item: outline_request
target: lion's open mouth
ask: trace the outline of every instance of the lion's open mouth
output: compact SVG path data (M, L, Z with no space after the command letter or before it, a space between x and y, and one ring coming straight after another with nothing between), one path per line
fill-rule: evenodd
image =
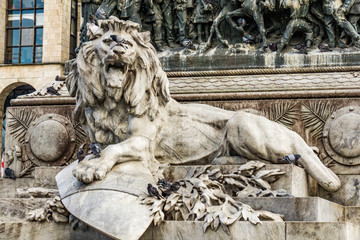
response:
M127 66L117 61L107 61L104 67L105 68L104 70L107 83L107 85L111 87L120 88L122 80L126 77L127 71Z

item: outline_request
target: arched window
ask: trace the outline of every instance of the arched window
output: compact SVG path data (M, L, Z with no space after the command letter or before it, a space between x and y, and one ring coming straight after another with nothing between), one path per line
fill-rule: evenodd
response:
M44 0L8 0L7 21L7 34L5 63L13 64L40 63L42 62L43 28L44 12Z

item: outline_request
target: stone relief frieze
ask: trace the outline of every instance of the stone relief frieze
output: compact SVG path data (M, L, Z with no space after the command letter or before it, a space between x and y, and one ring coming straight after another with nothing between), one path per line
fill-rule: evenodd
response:
M152 42L158 51L163 51L167 48L179 51L183 48L194 49L204 52L215 46L214 42L215 38L223 46L235 49L257 49L262 52L267 49L280 53L288 46L295 46L299 53L305 54L313 49L323 52L330 51L336 47L344 48L353 46L358 47L360 42L359 27L358 22L359 18L359 1L346 0L342 1L336 0L315 1L305 0L213 0L178 0L174 1L164 0L90 0L83 0L82 5L82 11L83 23L80 29L81 43L88 41L86 23L106 19L113 15L120 19L132 21L141 24L141 31L150 31L152 35Z

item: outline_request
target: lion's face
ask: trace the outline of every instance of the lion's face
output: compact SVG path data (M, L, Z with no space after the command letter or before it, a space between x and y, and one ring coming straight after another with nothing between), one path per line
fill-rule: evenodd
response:
M148 116L151 121L157 116L160 107L165 106L170 100L169 86L167 76L161 68L160 62L156 55L156 49L150 44L150 32L139 32L140 26L134 22L120 20L113 16L109 19L87 24L89 41L82 45L67 80L67 86L71 95L76 97L76 107L74 111L74 119L86 125L91 140L108 145L124 138L123 126L130 115L137 117Z
M125 32L107 32L102 36L93 41L94 49L101 62L102 67L102 71L106 80L106 84L110 87L121 88L121 82L126 78L130 77L131 73L135 71L135 65L137 58L137 44L134 40L131 35ZM114 36L116 36L116 40L113 40Z

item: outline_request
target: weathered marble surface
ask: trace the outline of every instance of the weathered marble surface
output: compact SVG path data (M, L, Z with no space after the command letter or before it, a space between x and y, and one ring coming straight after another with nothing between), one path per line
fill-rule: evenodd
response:
M322 222L343 221L345 220L344 215L344 207L340 205L326 200L318 197L299 197L293 198L289 197L265 198L264 197L260 198L256 197L257 198L237 198L237 200L249 205L256 210L261 209L280 214L284 215L284 221L313 221Z
M334 202L341 204L345 206L360 206L360 175L339 175L342 185L342 187L336 192L331 193L321 188L319 188L319 196Z
M87 185L77 180L72 174L73 169L78 163L74 162L58 174L56 178L62 202L69 212L90 226L117 239L137 239L141 236L151 223L153 218L150 216L150 212L148 208L137 200L139 195L143 194L147 194L147 183L155 185L155 181L148 169L138 162L129 162L115 166L111 172L104 180L95 182Z

